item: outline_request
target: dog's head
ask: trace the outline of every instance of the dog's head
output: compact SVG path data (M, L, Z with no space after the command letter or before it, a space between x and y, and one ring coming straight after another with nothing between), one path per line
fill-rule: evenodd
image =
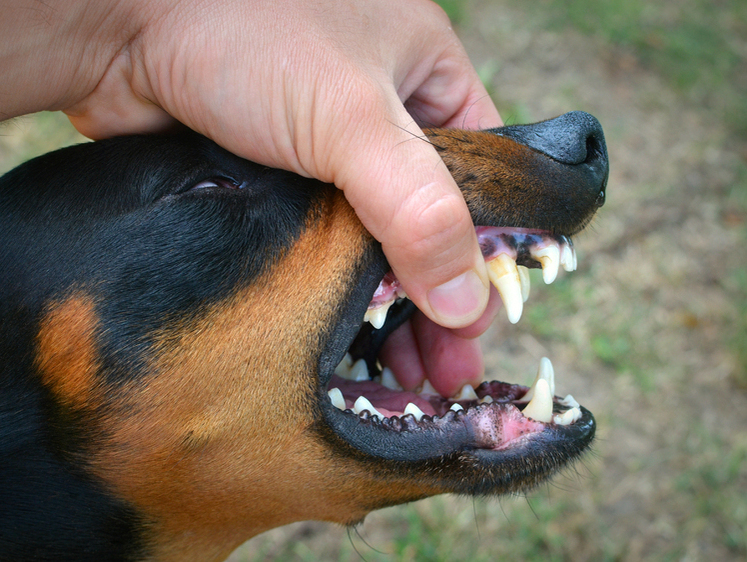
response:
M179 136L122 138L63 149L27 163L0 179L0 321L3 327L0 406L2 473L0 504L21 544L35 545L44 553L83 560L88 551L128 557L149 556L159 559L218 559L252 534L293 521L312 518L353 524L373 509L446 492L493 494L525 490L546 478L586 449L594 436L594 417L572 400L551 399L553 382L546 368L533 390L497 381L446 399L426 389L404 391L375 361L383 342L414 310L398 291L381 250L335 187L241 160L194 133ZM518 279L514 264L574 268L570 237L586 225L603 200L607 176L606 148L599 124L587 114L575 113L544 123L478 132L434 130L427 133L465 193L487 259L502 260L490 269L498 286L502 274ZM520 297L503 294L515 311L522 304ZM0 548L10 549L11 540L0 530ZM511 280L501 292L515 293L518 281ZM361 358L367 373L348 367Z

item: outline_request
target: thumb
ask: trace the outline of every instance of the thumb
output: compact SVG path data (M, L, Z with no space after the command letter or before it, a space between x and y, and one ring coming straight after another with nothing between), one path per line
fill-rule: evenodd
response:
M338 162L335 183L342 189L364 225L382 245L383 250L394 272L411 300L433 321L450 328L464 327L471 324L480 317L488 302L489 282L471 218L462 194L438 154L399 102L393 119L382 119L381 113L364 121L370 124L358 132L355 139L340 148L345 152Z

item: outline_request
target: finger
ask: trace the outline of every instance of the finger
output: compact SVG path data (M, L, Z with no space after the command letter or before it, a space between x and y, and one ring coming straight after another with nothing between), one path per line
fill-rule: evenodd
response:
M178 121L156 104L138 95L129 87L130 75L130 68L125 59L121 57L115 60L94 90L82 101L64 110L74 127L83 135L95 140L129 134L142 134L162 132L178 126Z
M408 295L429 318L445 327L458 328L469 325L480 317L487 304L489 286L483 260L469 213L461 193L433 147L423 139L422 134L399 103L399 110L389 111L394 117L389 120L382 119L383 110L374 111L365 122L372 123L344 144L343 154L336 162L335 184L341 187L367 229L379 240L392 268Z

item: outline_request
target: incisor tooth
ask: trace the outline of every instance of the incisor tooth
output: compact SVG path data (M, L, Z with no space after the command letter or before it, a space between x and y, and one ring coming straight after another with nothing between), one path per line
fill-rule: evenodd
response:
M574 271L574 264L573 249L569 244L564 244L561 249L561 253L560 260L561 264L566 272Z
M401 391L403 389L396 379L391 369L385 366L382 371L381 378L381 384L385 387L392 390L397 390Z
M531 248L530 251L531 256L541 263L543 272L543 279L546 284L550 284L556 279L560 264L560 251L558 245L552 244L541 249Z
M328 392L332 405L339 409L344 411L346 408L346 404L342 393L339 388L331 388Z
M411 402L407 404L404 410L404 415L410 414L413 415L416 421L420 421L425 414L414 403Z
M517 265L517 269L519 274L521 289L522 298L523 302L527 302L530 292L530 286L531 284L530 279L529 270L526 266Z
M481 404L489 404L494 402L493 398L489 395L486 395L478 401Z
M364 321L370 322L374 328L379 329L383 326L386 320L388 310L392 304L392 302L388 302L381 305L381 306L371 309L367 310L364 316Z
M521 282L520 277L515 260L505 254L499 254L497 257L486 263L490 280L492 284L496 287L504 303L509 321L514 324L518 323L523 311L523 303Z
M580 409L577 407L573 407L562 414L558 414L553 416L553 422L559 425L569 425L580 419L581 415L582 415Z
M524 416L540 422L546 423L552 421L552 395L549 388L548 382L544 379L539 379L536 384L534 395L532 399L522 412Z
M566 397L559 401L561 404L566 406L570 408L579 407L580 405L574 398L572 395L568 394Z
M369 375L367 366L365 360L361 358L356 361L353 365L350 371L350 375L349 380L360 382L369 380Z
M522 401L530 400L533 398L536 385L539 380L543 379L547 381L551 396L554 396L555 390L555 386L554 369L551 362L547 357L541 358L536 377L528 392L522 397Z
M467 383L461 389L458 394L451 398L456 401L467 400L477 400L478 398L473 387Z
M373 416L374 415L378 416L383 419L384 417L381 413L377 411L370 401L363 396L359 396L355 402L353 408L353 410L357 415L366 410Z
M454 403L450 408L450 410L455 411L460 411L464 409L460 404L456 403Z

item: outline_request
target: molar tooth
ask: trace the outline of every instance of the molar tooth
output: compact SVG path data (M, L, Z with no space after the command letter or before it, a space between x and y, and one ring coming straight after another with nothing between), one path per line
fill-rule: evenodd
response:
M353 407L353 410L357 415L366 410L373 416L375 415L382 419L385 417L379 412L378 412L368 399L361 395L356 400Z
M523 302L527 302L530 292L530 279L529 270L526 266L517 265L517 269L519 274L521 289L522 298Z
M552 421L552 396L548 383L545 379L541 379L536 382L534 396L531 401L527 405L522 412L524 416L540 422L546 423Z
M337 365L335 369L334 374L341 378L349 380L351 379L351 375L352 359L348 353L342 361ZM350 359L348 362L348 357Z
M439 394L432 385L428 379L426 379L421 386L421 389L417 393L422 395L425 394L434 395L438 396Z
M346 408L346 404L342 393L339 388L333 388L328 391L328 395L331 401L332 405L339 409L344 411Z
M382 371L381 378L381 384L388 389L401 391L403 389L396 379L392 370L388 367L384 367Z
M554 243L542 248L538 248L532 247L530 250L530 255L542 264L543 278L545 284L551 284L556 278L558 273L560 262L560 251L558 245Z
M486 263L490 280L500 294L505 306L508 318L511 323L516 324L522 315L523 307L522 289L520 275L515 260L506 254L499 254L497 257Z
M467 383L461 388L458 394L452 397L452 400L458 401L465 400L477 400L478 398L473 387Z
M367 366L365 360L362 358L356 361L353 365L350 371L350 375L349 380L352 380L358 382L366 381L370 379Z
M464 408L458 403L453 403L449 410L456 411L454 412L464 410Z
M388 310L394 301L390 301L375 308L369 309L366 312L364 316L364 321L368 321L376 329L380 329L384 324L386 320Z
M524 401L531 400L533 397L538 380L544 379L548 383L548 387L552 396L554 396L555 390L555 384L554 369L551 362L547 357L541 358L536 377L531 387L521 400Z
M559 425L569 425L580 419L581 415L581 411L578 407L574 407L561 414L553 415L553 422Z
M403 415L412 414L416 420L416 421L420 421L425 414L419 407L414 404L415 403L409 402L405 408Z

